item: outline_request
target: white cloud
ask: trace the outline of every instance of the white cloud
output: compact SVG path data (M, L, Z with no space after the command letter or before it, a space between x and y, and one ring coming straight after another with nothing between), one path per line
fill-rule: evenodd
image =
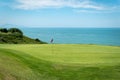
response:
M74 12L81 13L109 13L120 12L120 7L116 6L112 6L114 7L105 7L104 9L100 10L92 10L80 9L74 10Z
M102 10L105 8L103 6L99 5L98 4L93 2L90 0L17 0L17 3L16 8L28 10L34 9L49 8L61 8L65 7L74 8L81 9L79 8L92 9L98 10Z
M81 13L112 13L114 11L106 11L102 10L104 11L94 10L74 10L74 12Z

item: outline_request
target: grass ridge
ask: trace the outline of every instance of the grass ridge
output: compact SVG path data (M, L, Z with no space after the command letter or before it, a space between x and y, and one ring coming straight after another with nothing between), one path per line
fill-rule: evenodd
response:
M6 47L1 47L0 50L0 79L3 80L119 80L120 78L120 64L108 66L75 66L70 66L58 64L54 63L49 61L43 60L34 56L28 54L21 50L9 49ZM93 47L95 46L91 46L91 48ZM118 55L120 54L118 53L117 53ZM18 44L17 46L19 46ZM44 46L43 44L42 46Z

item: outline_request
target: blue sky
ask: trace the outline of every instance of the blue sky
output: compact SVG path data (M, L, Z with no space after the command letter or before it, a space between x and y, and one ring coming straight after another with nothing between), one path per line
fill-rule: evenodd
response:
M24 26L31 27L84 27L82 28L89 27L101 27L105 28L106 27L120 27L120 0L0 0L0 25L7 24L12 24Z

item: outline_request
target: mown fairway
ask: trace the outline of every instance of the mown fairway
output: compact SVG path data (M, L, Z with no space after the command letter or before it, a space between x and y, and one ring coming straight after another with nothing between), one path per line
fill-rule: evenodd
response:
M120 78L120 47L112 46L88 45L70 44L71 45L63 44L45 44L41 45L37 44L23 44L19 45L1 44L0 47L0 79L3 80L119 80Z

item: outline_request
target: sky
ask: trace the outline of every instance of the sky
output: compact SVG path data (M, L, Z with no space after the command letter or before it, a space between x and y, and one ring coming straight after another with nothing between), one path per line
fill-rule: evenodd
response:
M86 28L90 27L101 28L106 28L116 27L120 28L120 0L0 0L0 25L9 24L17 25L21 26L32 27L79 27Z

